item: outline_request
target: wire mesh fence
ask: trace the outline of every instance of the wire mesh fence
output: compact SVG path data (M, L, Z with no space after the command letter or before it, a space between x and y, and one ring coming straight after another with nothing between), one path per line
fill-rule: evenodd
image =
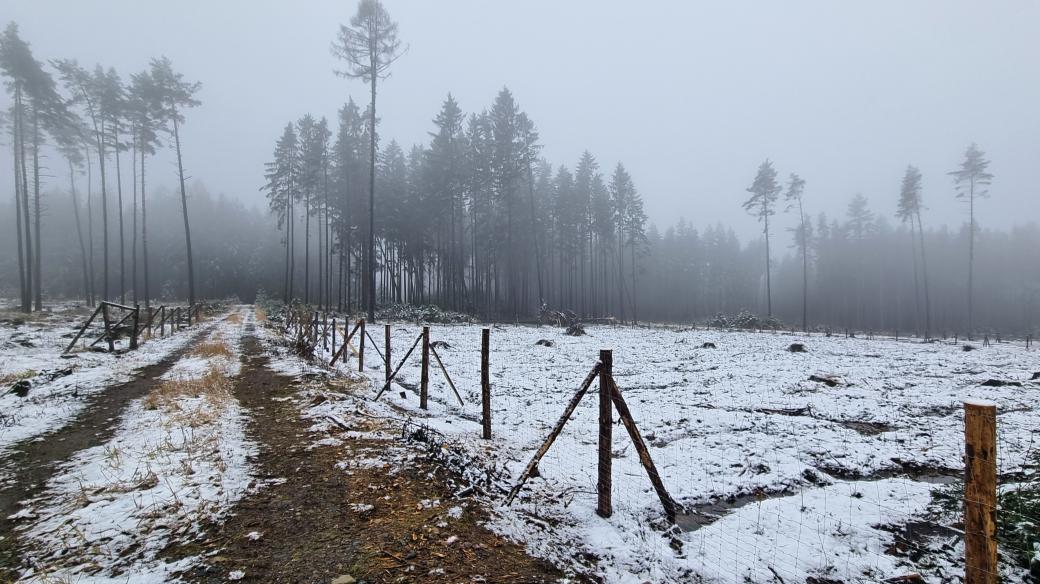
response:
M576 562L610 580L629 575L656 581L790 582L967 581L1027 581L1037 562L1040 510L1034 413L1037 385L1029 380L1038 364L1021 356L1023 346L1003 339L969 352L951 343L926 343L900 338L694 331L591 327L585 337L569 337L552 328L491 326L486 354L479 326L435 325L428 329L427 408L421 408L423 328L395 323L388 328L393 382L387 384L385 327L367 326L364 371L387 392L375 403L421 423L443 438L439 445L465 454L464 460L502 471L486 493L499 506L545 441L606 345L614 348L611 378L626 402L648 454L677 509L673 522L649 478L642 458L616 409L609 414L610 517L601 517L600 441L604 433L595 383L578 403L510 507L502 506L493 525L546 557ZM966 451L964 400L977 397L1001 403L995 417L993 502L974 497L965 477L976 455ZM965 557L978 531L966 524L966 508L975 503L994 518L992 532L984 534L1000 553L994 564L966 570ZM334 365L343 372L357 370L360 343L341 344L356 324L339 322L334 334L322 318L319 357L327 363L338 348L349 358ZM483 440L485 406L490 413L494 438ZM490 403L483 401L484 371L491 385ZM792 352L791 343L804 344L805 352Z

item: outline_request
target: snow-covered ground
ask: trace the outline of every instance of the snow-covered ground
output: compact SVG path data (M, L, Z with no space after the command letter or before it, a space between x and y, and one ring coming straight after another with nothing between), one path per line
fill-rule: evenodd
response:
M38 567L22 576L26 582L164 582L196 561L192 558L169 564L156 556L169 542L197 535L204 522L221 517L247 490L251 480L248 460L257 450L245 437L245 416L231 392L231 376L238 375L242 329L252 318L252 311L241 308L222 321L164 376L164 383L149 394L130 403L114 435L108 442L76 453L47 484L44 494L28 504L22 514L21 535L32 565Z
M6 381L0 385L0 455L15 442L37 437L60 428L83 410L89 397L111 385L128 381L136 370L159 361L188 342L195 327L161 338L157 336L142 342L137 350L114 354L84 350L82 340L67 356L62 353L90 313L60 304L50 312L28 316L10 312L3 313L0 324L0 378ZM25 397L8 390L16 379L26 379L31 385ZM0 469L0 481L5 477Z
M1034 447L1035 411L1040 385L1027 381L1040 367L1040 353L1015 342L963 351L961 345L782 334L589 326L587 336L570 338L554 327L495 326L491 335L491 360L493 441L480 441L479 366L480 326L434 325L431 339L449 343L437 350L466 403L459 407L432 356L429 412L418 409L419 353L417 348L399 374L401 382L368 407L378 414L413 416L444 434L479 464L502 470L515 481L597 359L600 348L613 348L614 374L670 494L691 513L679 520L683 530L666 530L663 512L622 425L614 426L614 516L604 520L595 514L597 399L594 386L512 507L499 506L492 527L527 543L532 552L555 560L588 565L612 582L681 582L698 575L714 582L803 582L810 576L853 582L874 582L929 569L886 551L894 541L892 529L920 516L931 501L930 492L955 479L963 464L963 399L982 398L999 403L1000 472L1018 471ZM416 325L400 324L392 328L394 366L421 332ZM366 338L366 368L375 394L383 379L382 362ZM981 387L987 379L1022 381L1021 386ZM808 379L814 373L836 380L835 387ZM382 350L383 327L368 328ZM804 342L807 353L788 352L791 342ZM336 366L345 372L358 366L354 358ZM955 575L956 564L940 567ZM554 346L536 345L543 338Z

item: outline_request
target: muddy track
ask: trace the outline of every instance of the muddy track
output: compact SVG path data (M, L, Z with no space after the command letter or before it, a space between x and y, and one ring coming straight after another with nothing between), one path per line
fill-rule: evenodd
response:
M21 502L41 494L47 483L61 465L79 451L105 442L113 436L123 411L131 401L147 394L161 383L160 377L167 371L194 345L194 341L211 330L215 324L211 324L198 331L181 347L160 361L137 370L130 381L111 386L87 399L83 411L63 427L43 436L30 439L13 445L5 456L0 457L0 465L12 470L13 477L0 488L0 582L13 581L22 567L16 528L19 522L9 517L21 510Z
M328 582L347 574L362 582L458 582L481 576L488 582L542 582L558 580L559 571L526 555L520 546L501 540L479 525L475 517L452 524L453 541L436 527L446 509L426 510L420 501L449 498L451 490L432 467L413 462L399 469L373 468L345 473L341 463L368 457L379 458L401 445L391 440L359 437L337 445L313 445L312 421L301 417L297 398L298 382L269 370L261 345L248 328L243 341L244 365L233 391L249 416L247 433L259 446L256 476L265 483L237 504L223 523L209 526L202 542L173 544L164 553L168 560L201 555L207 563L179 576L190 582L211 583L226 582L233 572L243 582Z

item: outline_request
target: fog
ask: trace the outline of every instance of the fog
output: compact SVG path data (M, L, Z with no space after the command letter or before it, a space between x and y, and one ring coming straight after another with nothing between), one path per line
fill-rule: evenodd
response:
M13 1L4 4L0 59L5 163L0 164L0 296L21 295L22 310L42 310L44 297L143 302L264 294L352 314L392 303L433 304L490 319L735 322L758 325L945 333L1031 333L1040 322L1039 199L1032 172L1040 156L1038 3L1009 2L983 8L970 2L669 3L648 8L613 2L274 2L86 3ZM364 70L370 46L378 46L378 93ZM378 43L360 41L375 29Z
M965 208L954 199L950 177L968 143L977 142L993 160L991 198L980 205L978 220L985 227L1004 227L1040 216L1040 199L1031 173L1040 157L1040 77L1036 73L1040 5L1035 2L782 2L659 3L649 6L617 2L431 2L415 0L386 3L408 49L380 90L381 138L398 140L404 147L426 141L441 102L450 91L466 113L480 112L505 85L539 128L546 159L573 167L588 148L606 169L623 160L643 195L650 221L665 227L682 215L699 227L721 221L747 239L760 231L757 221L739 208L758 164L768 156L783 176L795 171L807 180L806 205L815 213L841 214L853 194L864 193L877 213L894 213L902 171L910 163L922 169L929 224L958 226L966 220ZM306 113L332 118L349 95L365 104L365 85L333 76L336 62L329 49L338 27L354 13L352 2L316 0L306 2L242 1L157 3L131 1L5 0L0 21L16 21L39 59L74 57L83 65L104 64L126 76L146 67L151 56L167 55L188 79L202 81L201 107L193 111L183 129L188 173L214 191L260 205L263 167L284 124ZM172 186L175 180L172 164L157 164L153 179ZM10 167L0 164L0 184L11 184Z

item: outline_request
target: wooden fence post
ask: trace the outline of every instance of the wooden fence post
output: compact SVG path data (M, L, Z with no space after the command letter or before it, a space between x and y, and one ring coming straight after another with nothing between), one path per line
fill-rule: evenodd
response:
M165 335L165 331L166 311L165 305L160 307L160 312L161 316L160 321L160 336L162 339Z
M482 328L481 353L481 389L482 411L482 439L490 439L492 435L491 431L490 384L489 361L489 346L490 328Z
M138 345L138 333L140 321L140 305L136 304L134 310L132 320L132 331L130 341L130 349L133 350L137 349Z
M613 408L611 394L612 366L612 350L604 349L600 351L601 366L599 374L599 445L598 449L597 514L604 518L612 516L612 479L611 475L612 459L611 455L612 441L612 416Z
M420 409L428 409L428 395L429 373L429 326L424 326L422 330L421 376L420 385Z
M385 350L384 354L385 368L385 381L389 384L391 373L391 324L384 324L384 338Z
M102 313L108 347L110 352L114 352L114 342L113 333L111 326L108 303L102 303L103 312Z
M360 319L360 338L359 342L358 365L358 371L363 373L364 367L365 334L365 328L366 324L365 319Z
M332 355L336 353L336 319L334 316L332 319L332 332L331 351Z
M996 533L997 494L996 439L996 403L978 400L964 402L965 430L965 477L964 500L965 568L965 584L996 584L999 579Z

